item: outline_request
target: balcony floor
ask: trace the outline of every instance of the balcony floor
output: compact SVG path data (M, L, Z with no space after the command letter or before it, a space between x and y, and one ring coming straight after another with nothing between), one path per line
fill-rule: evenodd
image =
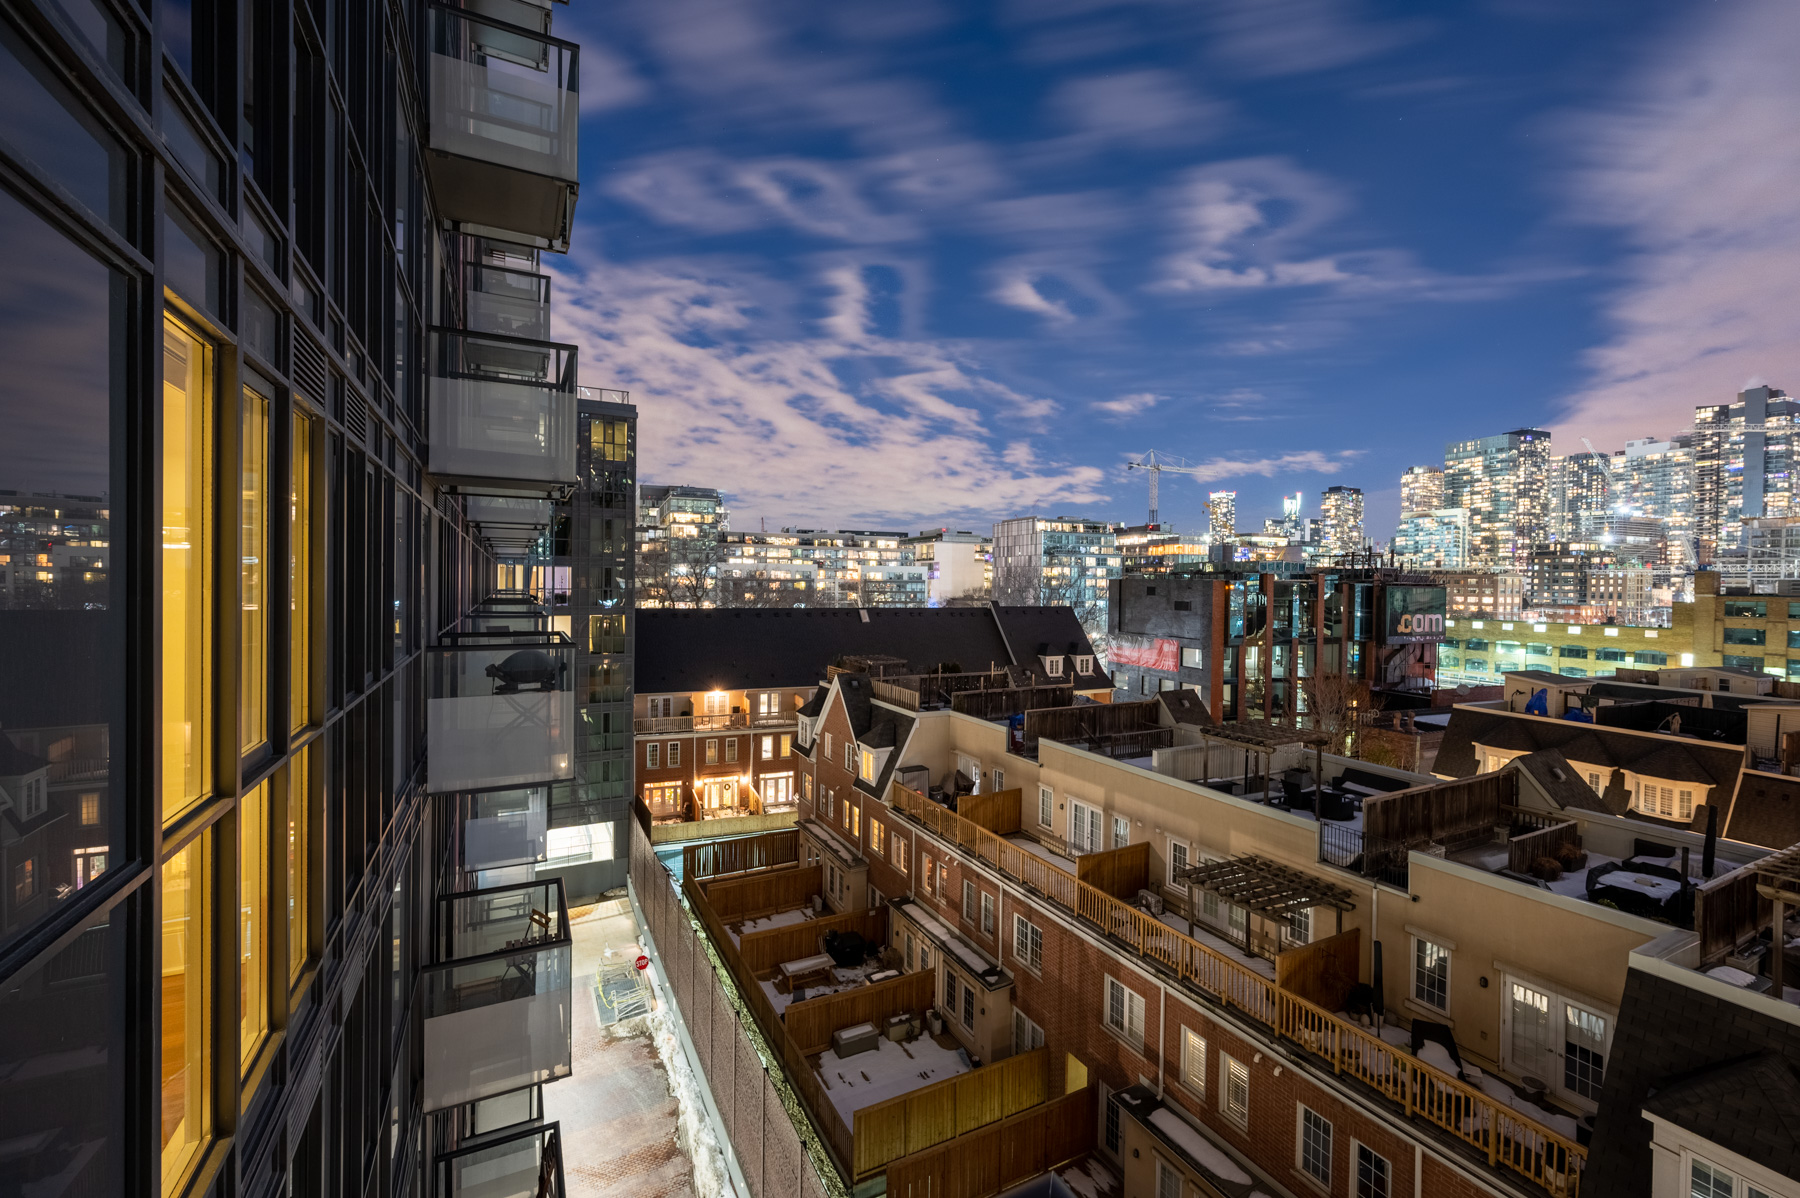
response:
M676 1143L677 1107L670 1081L653 1045L647 1020L639 1017L603 1027L596 1009L596 976L606 953L636 955L639 930L628 903L622 898L572 910L574 1016L572 1077L544 1087L545 1118L561 1121L565 1176L569 1198L688 1198L696 1194L693 1163Z

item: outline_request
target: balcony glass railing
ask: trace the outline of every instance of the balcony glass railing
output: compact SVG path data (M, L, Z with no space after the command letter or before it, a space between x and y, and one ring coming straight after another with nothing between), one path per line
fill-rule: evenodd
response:
M438 911L438 962L423 971L424 1039L423 1105L428 1113L567 1077L571 1070L571 950L566 903L559 878L442 896Z
M446 1198L565 1198L559 1123L536 1126L447 1154L438 1159L439 1182L438 1193Z
M438 328L434 330L428 437L430 471L448 484L511 497L529 498L563 494L576 482L576 349L570 345Z
M546 341L550 333L550 279L546 275L472 262L466 265L466 300L467 326L471 331Z
M572 689L573 644L561 633L511 633L451 634L444 644L427 651L428 792L436 793L524 788L573 777L574 697Z
M522 789L487 792L466 797L461 828L461 864L464 871L475 872L542 862L547 858L547 823L548 787L532 787Z
M565 249L578 177L577 142L579 108L578 48L545 33L547 21L530 21L532 6L511 5L503 17L527 21L518 25L468 9L434 5L431 10L430 75L430 165L443 216L476 229L519 235Z

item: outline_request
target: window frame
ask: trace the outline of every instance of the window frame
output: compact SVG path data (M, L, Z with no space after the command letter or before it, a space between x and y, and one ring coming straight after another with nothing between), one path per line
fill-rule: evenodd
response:
M994 895L983 890L980 895L980 927L983 935L990 938L994 936L997 925L997 906Z
M1208 1091L1208 1060L1209 1046L1206 1038L1196 1029L1183 1026L1181 1030L1181 1039L1179 1069L1181 1084L1204 1100Z
M1218 1095L1218 1108L1223 1117L1241 1130L1247 1130L1249 1125L1251 1078L1249 1065L1229 1053L1220 1052L1221 1083ZM1235 1096L1233 1088L1234 1079L1241 1079L1242 1099L1241 1108Z
M1054 828L1054 789L1040 784L1038 800L1038 823L1041 828Z
M1145 999L1121 979L1106 973L1103 977L1105 1001L1103 1007L1103 1025L1116 1036L1141 1052L1144 1046L1145 1024Z
M1412 934L1410 1001L1428 1009L1442 1013L1448 1014L1451 988L1452 949L1416 932ZM1426 992L1429 987L1425 984L1429 975L1421 961L1421 948L1436 950L1442 961L1441 987L1443 998L1441 1003L1433 1002Z
M1317 1183L1329 1192L1332 1182L1335 1130L1331 1121L1301 1101L1298 1105L1296 1128L1296 1170L1306 1179ZM1309 1117L1323 1128L1323 1145L1309 1143ZM1313 1163L1322 1164L1322 1174L1313 1167Z
M1042 929L1015 911L1014 920L1013 953L1015 960L1035 974L1040 973L1042 966Z
M1392 1198L1393 1174L1392 1162L1360 1139L1352 1137L1350 1159L1351 1176L1349 1180L1354 1198ZM1365 1157L1380 1163L1380 1189L1375 1189L1366 1184L1363 1176Z

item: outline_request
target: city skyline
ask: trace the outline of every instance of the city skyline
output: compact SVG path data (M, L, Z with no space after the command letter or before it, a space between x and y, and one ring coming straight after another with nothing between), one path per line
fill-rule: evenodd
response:
M1138 521L1148 504L1126 461L1152 448L1203 465L1205 474L1166 481L1162 509L1180 528L1203 528L1207 492L1235 488L1248 527L1279 511L1277 495L1347 484L1365 489L1372 535L1393 531L1402 469L1438 459L1445 443L1523 426L1549 427L1563 452L1666 433L1754 381L1791 384L1795 316L1756 297L1792 263L1783 199L1800 183L1800 163L1767 114L1794 108L1791 73L1773 67L1800 37L1792 9L1585 6L1578 15L1520 3L1421 18L1378 6L1219 7L1207 18L1152 4L910 10L904 20L854 7L823 23L783 4L682 3L569 13L565 22L598 51L584 75L584 126L609 152L585 158L575 253L557 268L559 334L583 344L583 375L645 397L644 453L653 476L711 478L737 492L744 515L850 527L921 526L1032 510ZM745 469L744 438L781 469Z

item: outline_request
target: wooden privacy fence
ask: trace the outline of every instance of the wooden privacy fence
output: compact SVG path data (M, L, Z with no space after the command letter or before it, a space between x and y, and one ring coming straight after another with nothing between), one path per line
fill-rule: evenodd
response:
M1361 928L1353 929L1298 947L1278 953L1275 959L1277 986L1283 991L1302 997L1328 1011L1341 1010L1350 991L1360 980L1360 952Z
M1101 852L1084 854L1076 859L1077 875L1081 882L1101 890L1114 897L1129 900L1134 899L1138 892L1150 886L1150 844L1144 841Z
M683 877L701 879L758 871L775 870L798 862L798 831L789 829L752 837L686 846L683 850Z
M881 907L807 920L802 923L745 934L741 937L738 948L746 967L759 977L784 962L811 956L821 951L820 940L829 931L855 931L872 944L885 945L887 941L887 907Z
M1717 964L1742 940L1772 922L1772 902L1759 894L1757 864L1753 863L1706 882L1695 890L1695 928L1700 938L1700 962L1703 967Z
M782 911L800 908L808 903L813 895L820 892L822 884L822 866L813 865L804 867L742 877L731 877L704 883L708 901L720 920L727 923L759 918Z
M800 1099L827 1150L837 1171L848 1189L853 1148L852 1133L829 1099L817 1074L794 1044L765 990L747 967L700 886L693 878L686 878L682 890L748 1006L767 1043L780 1059L782 1070Z
M902 1013L921 1014L931 1006L935 995L935 975L924 971L917 971L883 982L791 1004L785 1010L785 1025L789 1036L802 1055L808 1056L830 1049L832 1035L836 1030L867 1022L879 1027L888 1016Z
M1414 847L1433 841L1454 841L1479 834L1491 835L1493 828L1506 822L1501 815L1502 806L1515 804L1517 796L1516 771L1504 771L1450 783L1440 783L1364 799L1362 827L1365 837Z
M988 1198L1094 1150L1097 1119L1094 1090L1086 1087L922 1152L892 1162L887 1169L887 1192L890 1198Z
M1074 702L1073 688L1068 683L992 690L963 691L951 697L951 710L988 720L1003 719L1015 714L1043 709L1068 709Z
M1559 849L1565 844L1580 845L1579 825L1573 821L1549 825L1508 838L1508 868L1517 873L1530 873L1533 865L1540 858L1555 858Z
M1021 806L1023 799L1022 788L962 796L958 800L958 811L965 818L981 827L998 834L1016 833L1021 830Z
M914 791L894 785L894 808L1088 923L1222 1003L1236 1007L1277 1034L1324 1058L1337 1072L1358 1078L1419 1116L1473 1145L1493 1163L1528 1177L1557 1198L1576 1195L1588 1150L1543 1124L1529 1118L1301 996L1284 990L1253 970L947 810Z
M855 1179L860 1181L899 1159L949 1141L1043 1103L1051 1096L1051 1056L1048 1048L1039 1048L854 1111Z

